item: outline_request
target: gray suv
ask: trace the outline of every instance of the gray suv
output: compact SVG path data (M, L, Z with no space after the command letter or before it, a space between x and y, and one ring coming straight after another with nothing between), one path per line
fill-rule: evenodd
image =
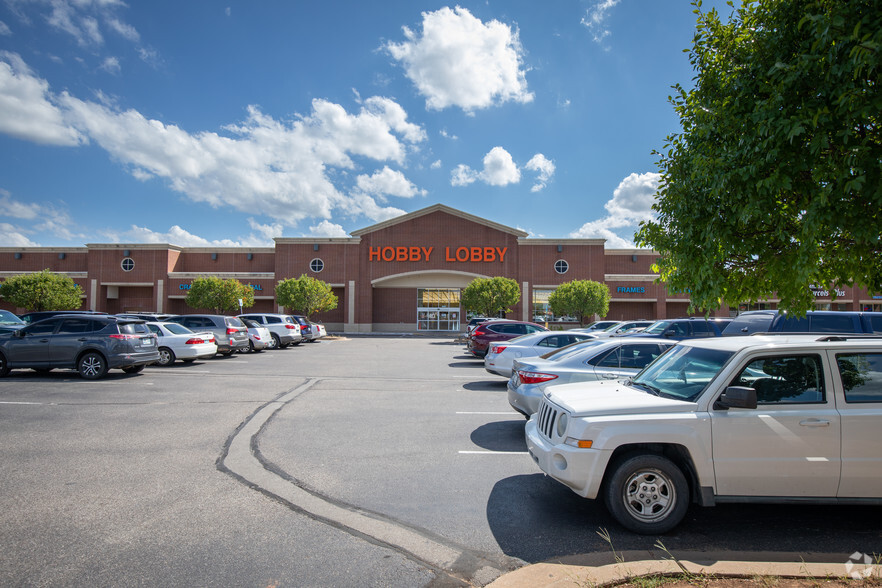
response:
M239 315L240 318L253 320L269 330L273 340L273 344L270 348L285 348L290 345L298 345L303 339L301 332L301 325L291 315L268 313L252 313L248 314Z
M248 351L250 347L246 326L238 317L212 314L192 314L168 317L166 321L182 324L195 332L212 332L215 336L219 354L228 356L237 351Z
M11 369L29 368L41 372L57 368L74 369L85 379L98 379L104 376L109 369L119 368L128 373L139 373L147 365L159 361L159 355L156 335L149 331L144 321L139 319L126 319L104 315L77 315L62 315L38 321L14 332L0 335L0 376L6 376Z

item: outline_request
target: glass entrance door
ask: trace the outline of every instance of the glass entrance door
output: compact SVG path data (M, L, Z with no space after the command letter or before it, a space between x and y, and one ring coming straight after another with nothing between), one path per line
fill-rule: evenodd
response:
M460 326L459 289L434 288L418 289L417 329L421 331L459 331Z

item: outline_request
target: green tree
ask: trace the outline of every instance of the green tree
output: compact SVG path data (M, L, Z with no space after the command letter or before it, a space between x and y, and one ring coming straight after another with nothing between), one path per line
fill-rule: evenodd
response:
M70 310L79 309L82 303L83 289L68 276L45 269L40 272L9 277L0 286L0 297L19 307L32 311L59 310Z
M512 312L510 307L517 304L520 300L520 290L515 280L502 277L495 277L491 278L477 278L470 282L462 292L461 299L462 306L468 311L475 312L482 316L489 317L496 317L500 312L505 313Z
M292 278L281 281L276 285L275 292L278 303L282 306L304 315L308 318L315 313L336 309L338 302L338 298L333 292L331 286L320 280L302 274L299 278Z
M212 309L216 314L233 313L240 309L239 300L242 299L242 307L251 307L254 303L253 289L235 279L221 279L216 276L206 276L197 278L192 282L185 301L188 306L195 309Z
M709 311L727 303L751 302L778 295L780 307L801 313L814 305L809 286L859 285L873 292L882 292L882 147L880 78L882 74L882 12L878 0L748 0L724 22L714 10L702 14L700 1L695 1L698 24L689 58L696 73L691 91L677 85L671 102L680 119L683 132L669 136L659 161L661 177L654 221L642 223L634 241L659 251L656 269L671 291L691 291L692 306Z
M596 315L604 318L608 312L611 295L608 287L604 284L589 280L576 280L559 285L550 295L548 301L549 307L555 315L576 317L580 325L584 326L586 318Z

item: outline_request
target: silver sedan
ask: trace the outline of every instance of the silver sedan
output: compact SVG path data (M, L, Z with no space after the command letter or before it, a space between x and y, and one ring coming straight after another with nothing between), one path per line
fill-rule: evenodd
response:
M196 333L181 324L170 322L147 322L146 325L149 330L157 335L157 342L160 359L157 365L164 366L171 365L177 358L188 363L198 359L211 359L217 352L217 347L213 333L209 332Z
M513 408L527 417L536 412L546 387L558 384L609 379L614 380L635 375L676 342L665 339L653 339L631 340L616 338L580 343L540 357L514 361L512 376L507 385L509 403Z
M508 378L512 375L512 366L514 361L518 359L538 356L559 348L594 338L594 336L586 333L569 331L543 331L524 335L505 341L493 342L489 344L488 351L484 359L485 363L485 368L488 372Z

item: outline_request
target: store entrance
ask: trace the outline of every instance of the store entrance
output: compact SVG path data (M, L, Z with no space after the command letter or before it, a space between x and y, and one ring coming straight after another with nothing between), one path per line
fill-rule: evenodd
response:
M460 331L460 310L459 306L460 290L456 288L419 288L418 292L417 327L418 331Z

